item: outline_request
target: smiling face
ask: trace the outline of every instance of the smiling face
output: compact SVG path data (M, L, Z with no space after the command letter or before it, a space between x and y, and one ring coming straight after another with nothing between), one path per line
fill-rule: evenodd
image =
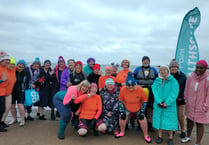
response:
M3 66L8 66L10 63L10 59L5 59L1 61L0 64Z
M58 66L62 68L62 66L63 68L65 64L64 61L60 61L58 64Z
M83 94L88 92L89 87L85 85L82 85L80 91L81 89L81 91Z
M49 69L51 65L49 62L47 62L44 64L44 68Z
M76 73L80 73L82 70L82 66L79 64L78 63L75 67L75 69Z
M97 92L97 88L95 87L91 87L90 89L90 93L93 95L95 95Z
M195 71L198 76L204 74L206 70L205 66L201 64L197 64L196 67Z
M168 77L168 73L169 73L167 68L163 67L161 68L160 69L160 74L163 78L167 78Z
M114 84L110 84L106 85L107 90L110 91L114 90Z
M170 70L171 74L176 74L178 71L178 67L174 66L170 67Z
M150 65L150 61L148 59L144 59L142 62L142 65L145 66L145 67Z
M112 70L111 69L107 69L106 71L105 69L105 75L107 76L111 76L112 72Z
M24 68L24 65L20 63L20 64L17 65L17 70L18 72L22 72Z
M94 61L90 61L88 64L90 68L93 68L94 64Z
M8 69L13 70L15 67L15 65L13 64L9 64L8 67Z
M128 60L123 60L122 65L122 66L124 69L129 67L129 63Z

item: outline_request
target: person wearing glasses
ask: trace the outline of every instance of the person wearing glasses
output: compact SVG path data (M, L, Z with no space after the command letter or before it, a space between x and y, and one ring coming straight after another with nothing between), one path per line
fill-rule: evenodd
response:
M128 75L126 81L126 86L123 87L120 92L119 97L119 106L120 116L119 120L120 128L120 133L116 134L116 136L114 137L118 138L123 137L125 134L125 127L129 119L130 112L131 113L136 113L137 117L137 119L142 129L143 135L144 133L144 138L147 143L151 143L152 141L151 137L148 135L147 120L145 116L145 111L147 102L147 98L145 93L142 87L136 85L136 81L135 80L132 72L128 72Z
M180 141L183 143L189 142L192 140L191 136L194 125L195 123L196 125L196 131L197 129L196 138L196 144L194 145L200 145L200 143L204 133L204 124L208 124L209 122L209 72L207 71L208 65L206 61L204 60L199 60L196 64L196 68L194 72L192 72L190 76L188 76L186 83L185 91L184 93L186 105L185 115L187 118L187 136Z

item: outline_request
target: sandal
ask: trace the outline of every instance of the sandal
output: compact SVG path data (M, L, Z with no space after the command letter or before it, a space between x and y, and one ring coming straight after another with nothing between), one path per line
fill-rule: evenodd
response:
M151 137L147 135L148 136L144 136L144 138L147 143L151 143L152 141Z
M124 133L120 133L116 135L115 134L115 138L119 138L124 136L126 134Z

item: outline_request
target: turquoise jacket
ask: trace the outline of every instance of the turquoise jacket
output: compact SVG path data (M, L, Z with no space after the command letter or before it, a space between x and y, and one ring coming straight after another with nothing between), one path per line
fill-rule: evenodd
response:
M179 87L178 83L175 78L171 75L170 75L167 80L163 83L162 79L160 77L156 78L152 86L152 90L154 95L153 114L153 127L157 129L168 130L173 130L173 131L177 130L178 127L177 112L176 100L179 92ZM161 108L157 105L162 102L165 101L165 103L167 106L167 108Z
M93 69L88 66L90 65L86 65L84 68L84 71L87 75L88 77L90 73L91 74L93 70L91 70Z

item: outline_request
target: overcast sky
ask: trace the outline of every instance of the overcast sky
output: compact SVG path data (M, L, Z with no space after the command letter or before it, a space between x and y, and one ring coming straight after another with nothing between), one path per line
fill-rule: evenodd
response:
M200 25L195 32L201 58L209 60L209 20L208 16L209 12L209 0L150 0L63 0L0 0L0 49L6 52L17 60L23 58L29 62L33 61L36 56L40 57L42 63L47 58L57 63L58 56L62 55L66 60L70 58L83 61L85 64L88 57L94 57L99 64L109 64L112 62L120 63L123 58L129 59L133 65L141 65L142 56L147 55L151 58L151 65L164 64L168 64L171 59L174 58L177 41L183 18L187 12L197 6L201 13L201 21Z

